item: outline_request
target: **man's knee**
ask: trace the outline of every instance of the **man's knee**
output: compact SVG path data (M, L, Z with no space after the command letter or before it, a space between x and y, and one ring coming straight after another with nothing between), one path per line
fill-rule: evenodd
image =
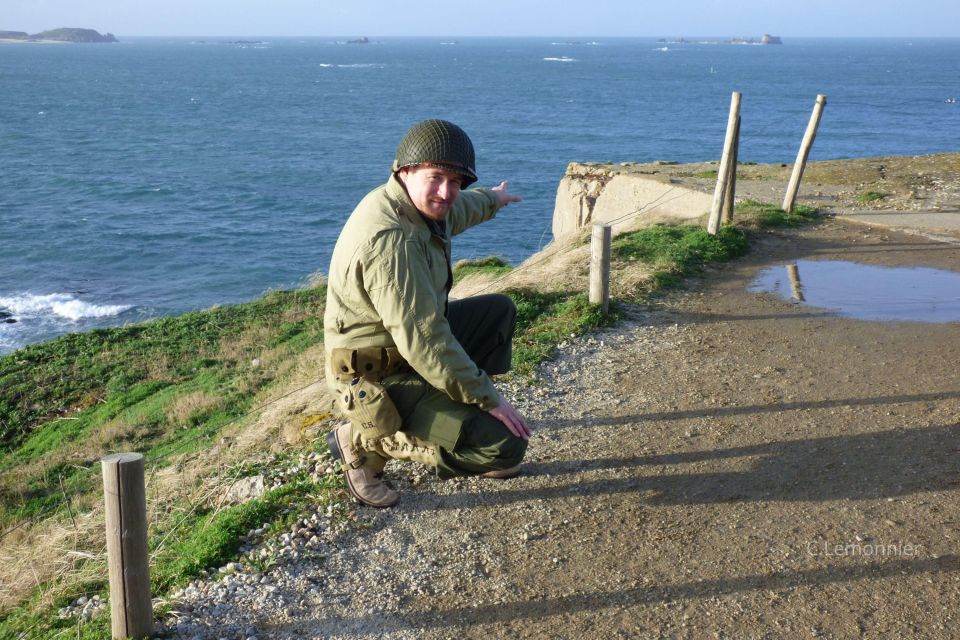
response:
M498 462L503 463L504 467L514 466L522 461L528 446L528 441L512 435L511 437L503 442L497 457Z
M465 426L462 440L455 449L454 453L469 459L484 468L477 471L506 468L521 463L527 448L527 441L512 434L504 424L488 413L484 412L475 415Z

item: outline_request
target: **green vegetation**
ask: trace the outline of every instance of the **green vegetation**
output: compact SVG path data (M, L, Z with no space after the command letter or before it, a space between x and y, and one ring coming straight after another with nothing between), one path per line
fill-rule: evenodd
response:
M453 275L456 282L471 274L482 273L494 277L498 277L510 272L513 268L501 258L496 256L490 256L485 258L474 260L459 260L453 267Z
M165 594L199 576L206 570L218 567L237 557L241 537L253 528L266 527L266 535L283 531L298 514L342 499L343 483L341 475L328 476L318 482L309 479L302 473L286 484L246 503L219 510L204 506L183 514L179 512L151 525L149 545L151 556L151 593ZM57 632L76 629L81 638L109 638L109 613L78 627L74 618L63 619L55 618L47 608L37 606L38 593L29 601L0 618L0 637L18 637L18 633L31 628L34 634L28 637L55 637ZM64 607L81 595L99 594L105 602L109 593L105 566L100 566L95 577L62 585L54 607Z
M510 295L517 307L517 326L514 339L513 356L513 369L516 374L527 377L532 376L537 365L547 360L557 345L569 338L612 323L616 319L615 315L604 316L598 305L590 304L586 295L567 292L559 293L543 293L526 289L505 291Z
M638 261L653 265L654 269L652 279L641 293L649 295L663 289L679 285L684 277L700 270L706 263L727 261L745 254L748 249L748 240L744 233L735 227L723 226L714 237L699 227L657 225L619 236L613 241L612 254L613 260Z
M28 519L55 527L71 527L75 514L85 514L102 502L99 459L107 453L134 449L146 453L148 469L156 471L188 455L209 450L226 429L247 414L258 397L295 365L298 354L323 341L322 320L326 289L321 287L290 292L272 292L251 303L196 312L131 326L68 335L47 343L30 346L0 358L0 525L7 532ZM80 556L64 578L43 575L42 600L35 598L10 614L11 619L41 615L34 610L66 604L71 596L95 593L101 588L88 574L104 574L93 561ZM151 525L161 531L168 527L177 509L161 504L157 521ZM219 557L190 550L197 558ZM175 518L186 528L191 519ZM0 602L9 607L9 592ZM204 515L204 508L197 508L194 517ZM33 584L18 586L17 593Z
M286 527L295 514L329 504L339 497L343 488L342 475L333 476L321 483L311 481L303 473L280 487L267 492L262 497L219 511L204 511L192 514L174 523L168 532L156 527L153 533L151 588L153 593L166 593L172 589L185 584L204 570L221 566L236 557L241 537L253 529L268 525L268 531L278 532ZM169 544L159 550L154 547L165 539Z
M745 201L735 207L734 219L739 226L762 228L797 227L814 221L817 216L817 210L811 207L803 205L795 205L792 212L788 213L778 206L754 201Z
M66 335L48 343L32 345L0 359L0 386L5 390L0 400L0 456L0 469L7 468L11 453L17 463L27 462L53 449L90 434L90 426L120 417L134 407L141 407L133 416L139 424L155 426L164 419L161 408L142 404L171 386L187 392L206 391L222 397L217 407L203 407L208 413L234 417L245 408L250 386L260 388L273 377L266 369L250 367L250 358L259 357L262 351L282 347L295 352L322 340L322 310L326 289L318 288L289 292L273 292L254 302L167 318L132 326ZM185 424L209 421L210 416L181 416ZM37 434L40 425L56 426L56 435Z
M878 201L884 199L890 195L889 193L874 191L867 191L858 195L857 200L861 203L866 203Z

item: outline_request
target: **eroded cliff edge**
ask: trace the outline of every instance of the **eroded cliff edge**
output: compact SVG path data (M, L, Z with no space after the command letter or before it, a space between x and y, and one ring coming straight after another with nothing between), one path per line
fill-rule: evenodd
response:
M629 228L669 220L695 220L709 214L716 182L717 162L682 164L661 161L643 164L570 163L558 187L552 225L555 239L567 237L595 222L613 223L615 234ZM864 158L812 162L806 166L798 198L799 203L815 207L827 213L913 212L919 215L960 213L960 152L928 155ZM737 167L736 201L753 200L776 204L782 203L792 166L785 164L742 164Z

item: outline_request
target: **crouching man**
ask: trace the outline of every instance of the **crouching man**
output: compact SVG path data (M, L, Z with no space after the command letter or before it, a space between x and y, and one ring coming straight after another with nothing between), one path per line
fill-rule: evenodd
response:
M363 504L386 508L398 502L399 494L384 483L381 476L387 459L413 460L435 468L439 478L470 475L504 478L518 474L531 432L522 415L496 390L489 376L509 371L516 312L512 300L500 294L447 301L452 282L451 237L494 217L500 208L521 199L508 192L506 181L491 189L462 190L477 181L473 143L459 126L443 120L426 120L415 125L401 138L388 182L368 194L353 211L341 232L331 259L324 326L328 383L347 421L328 435L331 453L342 461L350 493Z

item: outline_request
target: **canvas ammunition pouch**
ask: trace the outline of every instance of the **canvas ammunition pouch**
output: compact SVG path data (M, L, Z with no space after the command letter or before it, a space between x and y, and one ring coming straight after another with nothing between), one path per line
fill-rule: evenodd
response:
M401 417L382 383L387 376L410 371L410 367L395 348L372 347L357 349L333 349L331 353L331 369L337 377L338 403L342 412L352 425L354 443L365 449L373 442L397 432L402 425Z

